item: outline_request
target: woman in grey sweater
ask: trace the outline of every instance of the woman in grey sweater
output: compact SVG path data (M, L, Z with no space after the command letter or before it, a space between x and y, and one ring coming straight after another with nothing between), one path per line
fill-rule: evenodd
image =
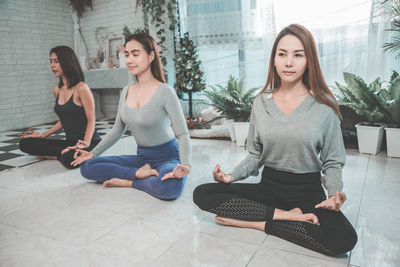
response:
M83 163L81 167L81 173L84 177L101 183L105 186L132 187L146 192L160 199L175 199L181 194L186 178L190 171L190 165L191 151L189 134L181 106L174 89L165 84L165 80L156 43L149 34L132 34L125 42L125 48L126 64L131 74L136 76L138 83L127 85L122 91L120 98L117 116L113 128L91 152L77 150L73 164ZM121 138L127 127L131 130L138 145L136 155L97 157Z
M216 214L216 220L219 224L258 229L300 245L325 254L334 255L350 251L357 243L357 236L353 227L339 210L346 199L346 195L342 192L342 168L345 162L345 151L340 126L341 116L337 102L324 81L318 60L315 42L310 32L301 25L293 24L283 29L278 35L272 50L267 81L265 87L254 100L248 137L248 156L236 166L230 174L224 173L218 164L213 171L214 180L218 182L198 186L193 193L194 202L202 209ZM264 166L261 182L257 184L232 183L252 175L256 176L261 166ZM327 199L321 184L327 189L328 195Z

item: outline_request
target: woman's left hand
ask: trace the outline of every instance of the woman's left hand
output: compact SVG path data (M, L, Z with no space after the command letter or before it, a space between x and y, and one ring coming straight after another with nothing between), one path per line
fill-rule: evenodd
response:
M189 174L190 172L191 167L186 165L177 164L173 171L164 175L161 179L163 181L172 178L179 178L179 179Z
M315 206L315 208L321 208L335 211L339 211L346 199L346 197L345 193L341 192L337 192L336 195L329 197L328 199L323 201Z

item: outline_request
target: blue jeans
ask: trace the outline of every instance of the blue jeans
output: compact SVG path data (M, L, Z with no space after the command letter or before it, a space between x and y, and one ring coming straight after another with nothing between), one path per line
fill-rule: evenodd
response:
M132 187L143 191L155 197L162 199L176 199L182 192L186 179L186 175L180 179L174 178L161 181L162 177L173 170L176 165L180 163L178 143L175 138L164 144L148 147L142 146L138 146L137 151L137 155L107 156L94 158L87 161L82 164L80 169L83 176L88 179L101 183L112 178L119 178L133 181ZM147 163L160 174L157 176L153 176L143 179L137 179L135 176L137 170Z

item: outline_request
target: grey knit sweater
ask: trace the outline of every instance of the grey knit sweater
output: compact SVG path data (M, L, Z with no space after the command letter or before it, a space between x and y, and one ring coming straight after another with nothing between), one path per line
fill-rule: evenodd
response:
M279 170L296 173L323 172L322 182L330 196L343 189L342 176L342 168L345 162L345 152L339 118L332 108L318 102L312 95L308 95L302 103L291 113L286 116L275 104L271 93L263 93L256 97L253 106L247 142L249 155L235 167L232 173L235 180L244 179L251 175L256 176L260 167L265 166Z
M145 105L138 109L133 109L128 107L125 100L129 85L123 88L120 98L119 103L117 116L113 127L102 140L91 152L96 156L98 156L120 139L128 126L131 131L138 145L145 146L154 146L166 143L176 137L178 139L180 160L183 165L191 165L191 147L189 134L181 106L178 98L173 88L165 84L161 84L150 100Z

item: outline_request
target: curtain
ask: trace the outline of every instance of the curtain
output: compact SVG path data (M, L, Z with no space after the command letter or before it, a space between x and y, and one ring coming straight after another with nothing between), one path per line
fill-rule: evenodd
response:
M265 83L267 59L265 47L270 45L272 40L276 33L274 24L272 0L267 0L261 1L257 9L257 1L253 0L249 1L237 0L180 0L180 9L184 9L186 12L180 12L181 20L181 29L189 32L190 38L194 41L197 46L207 85L225 84L231 74L236 77L246 77L245 84L247 88L261 86Z
M386 30L391 27L391 9L392 1L388 1L382 5L380 1L373 0L371 4L371 9L369 21L368 55L367 67L366 72L366 76L372 79L379 76L383 78L383 80L388 80L393 70L399 71L400 67L399 62L395 60L395 56L392 54L385 53L381 47L382 44L391 41L393 36L391 32Z
M201 60L207 85L225 84L230 74L237 77L246 76L246 88L265 85L266 77L272 45L277 33L284 27L292 23L302 24L310 30L315 38L322 70L327 83L331 88L335 88L335 80L343 84L343 72L349 72L359 75L367 81L372 81L378 76L385 80L390 77L392 70L399 70L399 62L395 60L393 55L384 53L381 45L391 39L389 31L385 31L390 25L390 1L383 6L380 0L339 0L331 1L309 0L298 1L292 0L179 0L180 7L181 29L188 31L190 36L198 47L199 56Z
M73 48L78 58L80 63L83 70L86 70L86 61L88 58L88 54L87 49L81 34L80 31L79 18L77 14L74 9L70 5L70 11L71 17L73 21L73 25L74 33L73 31L74 46Z

